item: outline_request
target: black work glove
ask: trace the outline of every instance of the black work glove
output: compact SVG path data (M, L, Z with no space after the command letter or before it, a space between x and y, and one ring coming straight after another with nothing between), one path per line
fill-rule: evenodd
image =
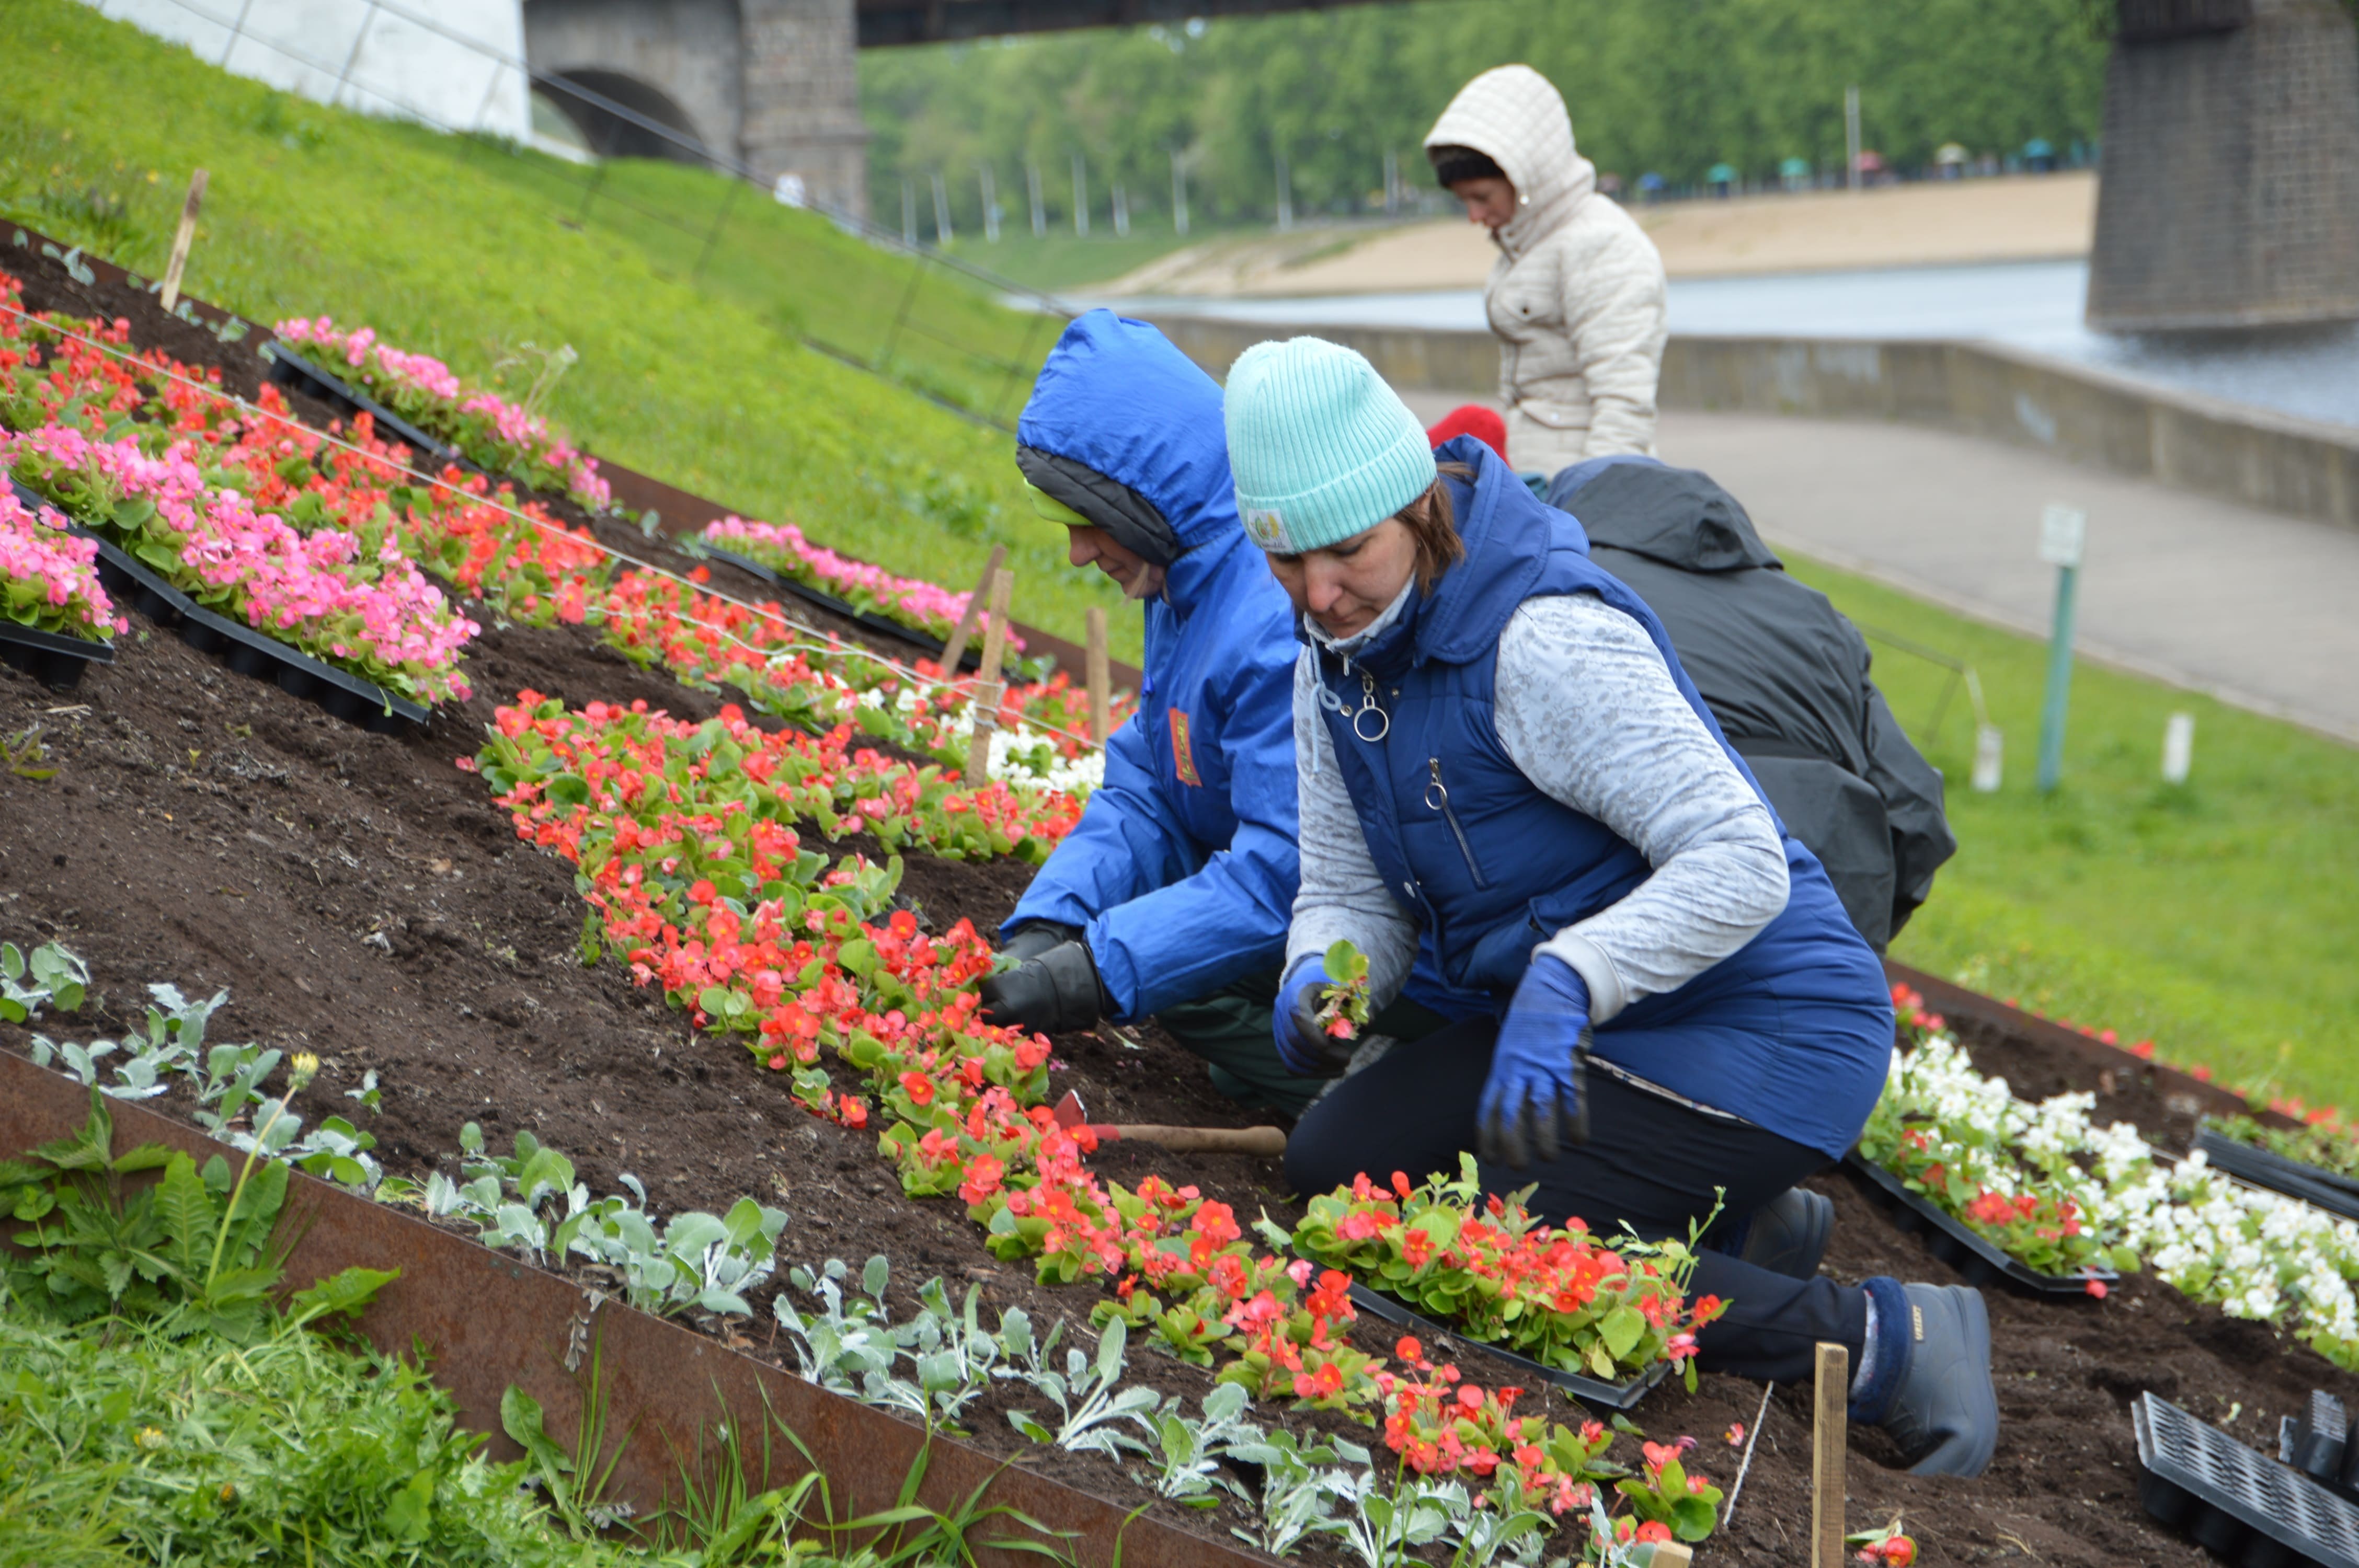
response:
M1006 960L1019 964L1039 957L1054 947L1082 938L1082 928L1055 922L1035 921L1020 926L1002 943L999 952Z
M1064 940L1020 961L1015 968L985 978L979 987L982 1017L986 1022L1051 1035L1086 1030L1113 1008L1084 941ZM1019 940L1036 929L1028 926L1017 935ZM1016 951L1015 940L1006 950Z

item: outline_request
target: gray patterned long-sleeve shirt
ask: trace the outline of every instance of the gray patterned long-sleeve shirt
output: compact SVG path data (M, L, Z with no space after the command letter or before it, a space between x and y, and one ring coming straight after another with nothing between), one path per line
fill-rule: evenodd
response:
M1783 910L1789 892L1785 857L1774 817L1680 692L1663 658L1639 623L1588 593L1529 599L1516 611L1499 638L1494 722L1505 752L1534 785L1555 800L1605 825L1641 852L1654 873L1620 901L1538 945L1581 973L1591 993L1593 1021L1602 1024L1640 999L1673 989L1743 946ZM1375 1000L1380 1007L1397 996L1417 957L1419 928L1377 873L1319 710L1315 653L1306 648L1298 665L1294 696L1302 878L1290 925L1287 968L1348 937L1368 956ZM1345 655L1392 623L1407 594L1353 639L1328 641L1311 622L1310 635Z

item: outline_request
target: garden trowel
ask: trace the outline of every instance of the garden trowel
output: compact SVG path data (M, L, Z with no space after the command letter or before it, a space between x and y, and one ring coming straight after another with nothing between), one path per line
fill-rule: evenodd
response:
M1268 1157L1282 1156L1287 1143L1285 1132L1271 1125L1239 1129L1166 1126L1147 1124L1109 1124L1090 1122L1077 1093L1069 1090L1054 1108L1052 1114L1058 1125L1069 1132L1087 1125L1100 1141L1125 1140L1153 1143L1169 1150L1227 1152Z

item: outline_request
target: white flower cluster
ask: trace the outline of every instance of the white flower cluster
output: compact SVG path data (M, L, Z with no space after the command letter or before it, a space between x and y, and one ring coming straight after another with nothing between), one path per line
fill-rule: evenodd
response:
M1103 784L1105 756L1102 749L1089 748L1070 759L1062 754L1055 736L1021 723L995 727L990 741L989 777L1019 791L1061 792L1082 799ZM974 722L972 704L955 714L951 723L971 742Z
M1935 1035L1893 1061L1886 1089L1861 1141L1869 1158L1887 1158L1906 1128L1926 1135L1930 1154L1981 1185L2007 1195L2034 1190L2076 1202L2090 1229L2192 1299L2219 1305L2226 1314L2287 1328L2341 1367L2359 1370L2359 1226L2290 1197L2246 1185L2211 1167L2200 1152L2175 1162L2157 1152L2130 1124L2093 1125L2093 1095L2068 1093L2034 1105L2014 1098L2004 1078L1984 1076L1953 1041Z

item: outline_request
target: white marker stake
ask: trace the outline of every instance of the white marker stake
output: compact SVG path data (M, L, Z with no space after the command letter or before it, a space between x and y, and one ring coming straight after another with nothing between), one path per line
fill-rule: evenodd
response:
M2194 718L2190 712L2173 712L2167 720L2162 756L2161 775L2163 782L2174 785L2184 785L2190 776L2194 732Z
M1971 779L1972 786L1977 793L1995 794L2001 789L2003 775L2003 733L1996 726L1984 723L1977 726L1975 752Z

